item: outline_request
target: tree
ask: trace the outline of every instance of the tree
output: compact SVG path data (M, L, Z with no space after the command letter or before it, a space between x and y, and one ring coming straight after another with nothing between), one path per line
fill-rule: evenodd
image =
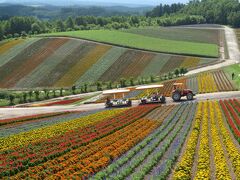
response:
M236 12L231 12L228 17L228 20L230 24L234 27L240 27L240 11Z
M48 91L49 90L45 89L43 90L45 95L45 99L48 99L47 94L48 96Z
M24 38L28 37L27 36L27 33L24 31L21 32L21 37Z
M62 21L61 20L57 20L56 25L56 30L59 32L61 32L65 30L65 27Z
M1 25L0 23L0 41L3 40L4 36L4 31L2 26Z
M35 97L37 102L38 101L41 99L39 97L40 93L37 89L35 92L34 90Z
M176 77L178 77L180 72L179 69L175 69L174 73Z
M87 93L88 91L88 84L86 82L84 85L84 92Z
M152 74L150 77L150 81L151 83L155 82L154 76Z
M30 101L31 103L32 99L33 91L29 91L28 93L29 95Z
M9 96L10 105L14 105L15 95L11 94Z
M27 103L27 93L25 91L23 94L23 102L26 103Z
M72 88L72 94L75 95L76 88L75 84L74 86L72 86L71 90Z
M70 17L68 17L66 21L66 28L73 29L74 29L74 22L72 18Z
M107 84L107 89L112 89L112 82L110 80Z
M168 75L168 79L172 79L172 75L173 76L171 71L170 73L169 71Z
M63 88L61 88L60 91L60 95L62 98L63 94Z
M134 86L134 80L132 76L130 79L130 85L133 86Z
M96 84L97 86L97 91L102 91L102 83L98 81Z
M41 29L38 23L33 23L31 26L31 31L33 32L37 32L37 34L41 32Z
M53 97L56 98L56 90L54 88L53 93Z
M120 86L123 87L121 88L126 87L126 79L125 78L121 78L120 81Z

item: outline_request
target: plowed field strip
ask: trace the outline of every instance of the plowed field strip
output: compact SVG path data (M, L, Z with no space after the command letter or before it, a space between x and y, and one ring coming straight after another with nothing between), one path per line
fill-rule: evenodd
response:
M183 57L176 56L172 56L174 57L171 57L168 61L163 67L160 71L160 74L168 73L168 72L172 71L177 68L183 63L184 59Z
M54 39L46 44L46 45L43 49L39 51L31 57L21 66L16 67L14 71L6 78L5 77L5 82L1 85L4 87L8 88L12 87L22 78L28 74L32 71L40 64L49 56L53 53L54 53L56 49L57 49L69 40L65 39Z
M105 72L99 79L101 81L107 81L112 80L110 81L115 81L119 78L121 74L134 60L137 55L137 52L132 50L128 50Z
M75 40L70 40L67 42L59 48L50 56L42 63L30 73L18 82L15 87L20 88L30 88L37 87L38 83L43 77L47 77L51 71L53 69L60 63L64 61L66 57L73 53L73 52L82 42Z
M68 71L54 86L57 87L69 87L73 85L86 71L102 57L111 47L112 46L109 46L97 45L93 50L87 53L84 57L80 59L80 61Z
M154 57L153 54L144 53L140 52L142 53L139 53L131 64L124 70L120 76L121 77L127 78L131 77L135 77L135 78L139 76L147 65L151 62L152 58Z
M43 78L38 82L37 86L40 87L48 87L52 86L60 79L73 67L78 63L78 61L85 57L85 55L91 51L96 46L92 43L84 43L82 44L81 44L70 54L60 63L53 69L49 73L47 76L43 76ZM49 78L50 77L52 78Z
M22 43L24 40L20 39L16 40L13 40L3 44L4 45L0 46L0 54L2 54L6 52L11 48L18 44Z
M5 78L6 78L16 70L16 67L19 67L26 64L24 63L27 62L28 58L32 56L37 52L42 50L45 45L51 40L47 39L41 39L30 46L20 53L7 63L0 67L0 78L1 76L0 83L0 87L3 87L3 85L1 84L5 83Z

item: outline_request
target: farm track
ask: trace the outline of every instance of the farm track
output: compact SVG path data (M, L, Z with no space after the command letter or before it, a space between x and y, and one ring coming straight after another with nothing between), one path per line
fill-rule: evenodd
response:
M21 116L37 114L40 114L52 112L57 112L76 111L87 111L92 110L105 109L104 107L104 103L98 103L96 104L85 104L77 106L73 105L74 106L60 106L44 107L24 108L0 108L0 120L5 118L9 118ZM212 93L200 94L196 95L196 100L195 98L194 102L197 102L205 100L228 99L226 98L240 98L240 91L232 91L228 92L218 92ZM179 104L174 102L173 102L171 98L167 96L166 100L168 105L175 104ZM133 102L133 106L138 106L139 102L138 100L134 100ZM180 101L185 103L185 100Z
M217 69L227 66L237 63L240 63L240 51L237 38L235 33L233 29L229 27L226 26L224 27L227 44L228 49L229 59L226 59L226 60L219 63L218 64L205 67L193 70L188 72L186 75L191 75L206 71ZM190 26L189 28L191 28ZM206 29L208 29L207 27Z

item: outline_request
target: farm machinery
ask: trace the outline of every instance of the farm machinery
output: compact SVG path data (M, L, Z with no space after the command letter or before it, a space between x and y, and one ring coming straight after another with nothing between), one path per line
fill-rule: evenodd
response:
M175 102L180 101L182 97L186 97L188 101L194 100L193 99L195 95L192 90L188 89L183 89L183 83L174 83L173 86L172 98Z
M125 93L127 93L131 91L128 89L118 89L114 90L108 90L103 92L103 95L113 95L113 99L110 99L108 96L106 102L105 101L105 106L106 108L117 107L128 107L132 106L132 101L128 99L125 98ZM122 98L118 99L116 97L117 94L122 94Z
M147 91L147 96L140 99L140 105L150 104L159 103L166 103L166 99L165 96L159 94L159 92L157 91L151 94L149 92L150 89L154 89L161 88L164 86L162 85L150 85L148 86L141 86L136 88L136 90L147 90L148 92Z

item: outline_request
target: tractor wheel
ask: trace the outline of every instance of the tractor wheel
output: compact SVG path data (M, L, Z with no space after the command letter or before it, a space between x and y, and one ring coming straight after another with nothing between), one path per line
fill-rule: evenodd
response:
M131 107L132 105L132 101L130 99L128 102L128 106Z
M165 96L162 96L160 99L161 103L166 103L166 99Z
M188 93L187 96L187 100L191 101L192 99L193 101L193 94L192 93Z
M141 104L144 105L146 104L146 100L144 99L145 100L141 100Z
M178 92L174 92L172 96L172 99L175 101L180 101L181 98L181 94Z
M112 103L108 103L106 104L105 105L106 108L110 108L114 105Z

